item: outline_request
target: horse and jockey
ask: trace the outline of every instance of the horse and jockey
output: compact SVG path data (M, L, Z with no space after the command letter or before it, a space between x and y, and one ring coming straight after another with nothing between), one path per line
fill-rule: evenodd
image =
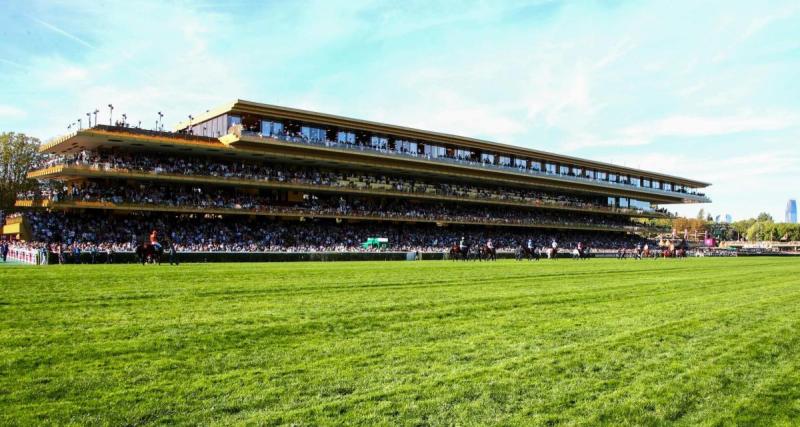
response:
M524 258L528 260L534 260L539 261L541 257L541 253L538 247L530 237L525 243L518 246L515 252L515 258L518 262Z
M547 251L547 255L548 259L557 259L558 252L559 248L557 241L555 240L556 239L552 240L551 246Z
M485 260L489 261L490 260L496 261L496 249L491 239L488 239L486 243L481 245L473 245L466 237L462 236L459 242L451 247L450 252L450 259L454 260L463 260L461 261L474 260L481 261Z
M590 251L589 247L582 242L578 242L577 246L573 249L572 254L572 258L575 260L582 260L590 258Z
M136 247L135 251L136 255L143 266L145 263L161 264L161 259L164 253L163 246L158 242L158 232L154 229L150 234L148 239Z

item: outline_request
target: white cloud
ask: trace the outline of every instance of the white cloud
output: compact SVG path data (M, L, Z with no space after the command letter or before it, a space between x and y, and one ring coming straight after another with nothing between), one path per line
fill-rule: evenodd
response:
M627 127L620 132L624 136L650 141L659 137L669 136L690 137L724 135L746 132L767 131L775 131L800 126L800 114L783 112L764 115L742 114L731 116L708 117L679 115L669 117L644 124Z
M27 112L19 108L13 106L5 105L0 105L0 118L11 119L21 119L27 117Z

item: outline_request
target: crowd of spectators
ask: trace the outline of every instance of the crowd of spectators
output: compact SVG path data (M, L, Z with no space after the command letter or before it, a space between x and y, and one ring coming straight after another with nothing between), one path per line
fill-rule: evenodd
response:
M56 156L48 160L46 167L59 164L84 166L100 170L143 172L157 174L171 174L231 178L280 183L309 185L362 190L371 189L380 191L445 196L524 203L536 206L554 206L576 208L588 208L611 212L638 213L642 210L608 206L606 197L598 197L556 194L528 189L518 189L506 187L469 185L461 183L437 182L421 179L351 171L341 171L293 166L200 158L147 155L123 152L108 152L84 151L74 155ZM33 194L22 196L30 198ZM667 213L664 209L657 212Z
M447 161L478 166L491 167L528 173L555 175L583 180L599 182L641 188L627 180L616 181L591 178L583 175L577 168L569 167L566 173L549 172L541 169L541 161L537 167L528 169L527 163L512 164L509 156L504 164L501 160L502 156L495 155L490 158L479 158L476 152L467 152L463 150L452 149L448 150L437 145L438 153L420 152L415 144L413 149L396 143L393 149L388 145L388 139L379 138L375 141L365 141L359 142L355 140L335 141L328 138L326 133L317 132L316 136L303 134L302 131L290 131L282 127L280 131L266 134L258 131L254 125L237 130L235 125L229 132L237 133L264 138L274 138L286 141L353 149L375 151L387 154L401 154L416 157L421 157L430 160ZM700 196L706 196L703 193L674 185L669 191Z
M91 252L107 253L133 251L138 244L147 241L150 231L157 230L163 243L174 244L179 251L222 252L317 252L324 251L345 252L378 250L362 248L362 243L371 237L387 237L390 245L384 250L400 251L439 252L447 250L463 237L474 244L484 243L490 238L498 250L512 250L531 239L538 247L549 247L554 240L565 249L574 248L580 242L594 249L615 249L621 247L632 247L645 241L636 236L623 233L517 229L467 226L435 227L429 225L384 223L350 223L331 220L277 221L243 217L216 217L205 215L182 215L155 213L138 213L127 215L110 215L98 212L71 213L63 212L29 212L24 214L32 236L31 242L15 242L16 247L35 249L45 248L54 253Z
M394 198L380 198L347 197L331 195L307 195L301 202L287 202L269 194L262 195L241 193L229 188L206 188L178 185L147 185L143 183L131 186L111 186L91 181L82 187L76 186L50 189L44 196L55 202L73 201L111 203L117 205L139 205L196 209L229 209L256 213L293 215L354 216L381 219L418 220L434 222L521 225L531 225L592 226L624 230L637 225L628 218L623 216L566 211L527 209L508 209L501 206L447 203L432 201L416 201Z

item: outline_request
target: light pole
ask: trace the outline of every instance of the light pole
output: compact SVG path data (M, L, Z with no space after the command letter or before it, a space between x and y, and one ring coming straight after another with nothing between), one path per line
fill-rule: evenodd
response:
M159 118L156 123L156 130L159 131L160 129L160 123L162 122L164 114L160 111L157 113Z
M87 124L88 122L87 128L91 128L91 114L87 112L86 114L87 118Z
M122 125L124 127L126 126L126 122L127 116L124 112L122 115L123 120Z
M191 127L192 127L192 123L193 117L194 116L190 115L187 117L189 118L189 122L188 133L192 134L193 133Z
M94 122L96 126L98 124L97 119L97 115L99 111L97 108L93 111L94 118Z
M79 130L83 129L82 128L82 120L83 119L79 118L77 120L79 126Z
M113 110L114 108L112 104L108 104L109 112L110 110L109 117L109 126L113 126L112 125Z

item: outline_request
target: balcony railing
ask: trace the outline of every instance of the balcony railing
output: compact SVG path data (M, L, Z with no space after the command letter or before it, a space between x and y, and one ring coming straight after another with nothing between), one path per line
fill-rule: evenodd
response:
M321 147L343 151L372 153L391 156L397 156L467 167L499 171L526 176L536 176L559 181L597 185L607 188L639 191L644 193L671 197L682 196L691 198L699 202L711 202L704 194L697 192L666 190L649 188L626 183L606 181L579 176L554 173L532 169L500 165L442 156L434 156L416 153L377 148L370 146L345 144L327 140L314 140L306 138L281 134L265 136L257 132L242 130L235 135L265 139L272 139Z
M59 201L48 199L38 199L34 200L18 200L14 206L21 207L59 209L102 209L136 211L151 211L177 213L191 213L221 215L245 215L305 218L320 218L425 223L434 223L438 225L456 224L471 225L486 225L514 227L565 229L639 233L652 233L665 231L662 227L608 224L561 221L543 221L532 218L501 218L495 219L483 217L439 215L408 215L397 213L379 215L361 212L339 212L329 209L323 210L311 208L297 208L278 206L259 206L251 208L237 207L196 206L162 204L124 203L116 203L109 201Z
M447 193L431 185L416 185L408 190L398 190L391 187L392 183L372 183L349 179L327 181L324 183L298 179L283 181L251 176L242 177L207 174L180 174L130 168L110 167L102 163L91 163L76 161L63 161L43 169L32 171L28 174L28 178L38 178L61 174L93 175L99 173L104 176L112 176L161 180L176 180L184 181L188 178L207 181L213 183L224 183L232 185L244 185L312 191L316 190L331 191L337 190L345 193L370 195L371 194L452 201L457 202L475 202L483 204L494 204L523 207L572 211L584 211L632 216L669 217L666 213L654 210L649 210L603 206L595 204L570 202L542 197L524 197L517 195L504 195L500 193L482 192ZM19 198L30 199L35 195L18 194ZM347 185L340 184L347 181Z

